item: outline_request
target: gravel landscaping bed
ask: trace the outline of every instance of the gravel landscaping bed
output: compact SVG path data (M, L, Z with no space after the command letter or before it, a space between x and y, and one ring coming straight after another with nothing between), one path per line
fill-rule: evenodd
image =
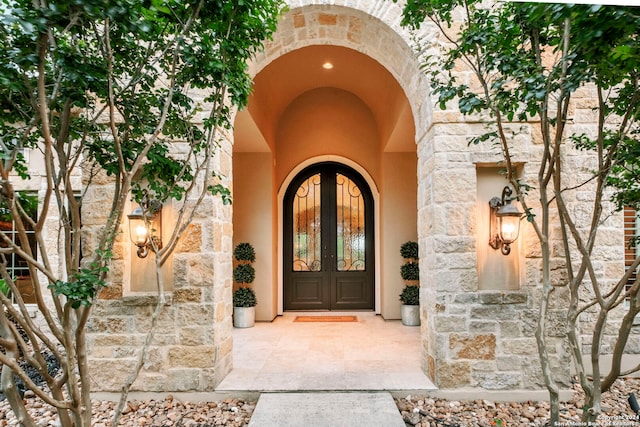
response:
M487 400L461 401L438 399L422 396L409 396L395 400L407 426L428 427L544 426L548 421L549 403L543 402L502 403ZM257 402L238 399L230 399L214 402L181 402L169 396L165 400L131 401L126 409L120 425L128 427L151 426L229 426L234 427L247 426ZM640 423L631 409L627 400L629 393L634 393L640 398L640 380L636 379L617 380L610 392L603 395L603 413L596 426L617 426L640 427ZM562 404L560 427L579 426L580 422L582 396L576 385L574 396L570 401ZM57 426L56 415L52 409L27 395L28 410L37 417L39 426ZM108 427L113 414L114 402L93 401L93 427ZM8 401L0 401L0 427L19 425L10 410Z
M189 426L193 427L218 426L225 426L236 427L247 426L257 402L238 399L228 399L216 402L181 402L170 396L163 400L133 401L129 403L120 420L120 426L130 427L151 426ZM39 426L57 426L57 417L51 407L33 399L27 398L29 412L35 415ZM115 403L106 401L93 401L93 427L110 427L114 411ZM9 407L7 400L0 402L0 426L19 426Z
M475 426L479 427L502 426L546 426L549 420L549 402L522 402L518 403L508 402L504 403L485 400L478 400L470 402L436 399L423 396L409 396L395 400L407 426L432 427ZM640 427L640 421L628 404L628 393L634 393L640 401L640 379L616 380L609 392L603 394L602 413L594 427L616 426L621 427ZM574 384L574 394L571 400L561 404L561 420L557 427L566 427L581 426L581 419L583 396L578 386Z

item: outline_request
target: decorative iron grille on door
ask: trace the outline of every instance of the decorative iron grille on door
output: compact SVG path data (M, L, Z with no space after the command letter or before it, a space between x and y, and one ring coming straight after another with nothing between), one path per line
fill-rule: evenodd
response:
M337 262L336 266L338 271L365 271L365 212L363 195L360 189L356 183L339 172L336 176L337 225Z
M373 205L371 193L366 183L358 173L347 167L334 163L323 163L306 169L295 178L286 193L284 205L285 223L284 250L285 309L293 310L322 309L349 309L374 308L373 245Z
M322 267L321 245L322 245L321 229L322 225L321 214L321 187L320 174L318 173L305 180L298 188L295 194L293 205L293 257L293 271L321 271Z

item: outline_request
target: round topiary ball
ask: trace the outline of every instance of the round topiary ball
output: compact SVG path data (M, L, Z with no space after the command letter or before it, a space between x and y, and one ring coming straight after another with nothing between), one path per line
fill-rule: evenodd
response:
M255 270L251 264L239 264L234 268L233 273L233 278L235 282L240 283L252 283L255 278Z
M408 281L415 281L419 280L419 267L418 263L414 262L409 262L401 266L401 271L400 271L402 279Z
M408 305L419 305L419 287L417 286L410 285L405 287L400 295L400 299L403 304Z
M401 245L400 252L401 256L406 259L418 259L418 243L413 241L408 241Z
M238 244L235 248L233 254L236 260L240 261L244 261L255 262L255 251L253 247L250 243L244 242Z
M257 305L257 299L255 293L251 288L246 287L242 287L238 289L233 293L233 303L235 307L253 307Z

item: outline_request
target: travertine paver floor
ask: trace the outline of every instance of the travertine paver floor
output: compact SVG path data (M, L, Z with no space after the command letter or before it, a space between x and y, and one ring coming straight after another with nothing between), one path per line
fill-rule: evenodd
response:
M346 313L287 313L271 322L257 322L254 328L234 329L234 367L215 391L249 390L253 391L338 390L419 390L436 389L433 384L420 369L420 328L403 326L399 320L386 321L380 316L368 312ZM296 315L358 315L358 322L333 323L308 323L294 322Z

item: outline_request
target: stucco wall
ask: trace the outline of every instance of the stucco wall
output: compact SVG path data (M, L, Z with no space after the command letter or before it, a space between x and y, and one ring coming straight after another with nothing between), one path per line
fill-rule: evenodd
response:
M381 289L382 307L381 314L386 319L400 319L400 305L399 296L405 284L400 277L400 267L405 261L400 255L400 246L407 241L417 241L417 203L416 199L417 187L417 157L415 153L384 153L382 157L383 183L381 192L382 218L381 237L382 255L381 259L382 269L382 284Z
M348 92L337 89L323 88L305 93L292 102L279 122L276 143L277 182L281 184L287 175L304 160L323 155L336 155L352 159L365 168L375 181L379 181L380 174L379 169L379 138L375 121L370 111L359 98Z
M275 271L277 259L276 243L273 239L273 228L275 213L274 199L275 187L273 180L273 162L271 153L236 153L233 158L234 179L233 188L233 238L234 246L242 242L250 242L256 250L256 260L253 265L256 271L256 277L251 287L255 290L258 301L256 308L256 321L271 321L277 315L277 284L275 278Z

